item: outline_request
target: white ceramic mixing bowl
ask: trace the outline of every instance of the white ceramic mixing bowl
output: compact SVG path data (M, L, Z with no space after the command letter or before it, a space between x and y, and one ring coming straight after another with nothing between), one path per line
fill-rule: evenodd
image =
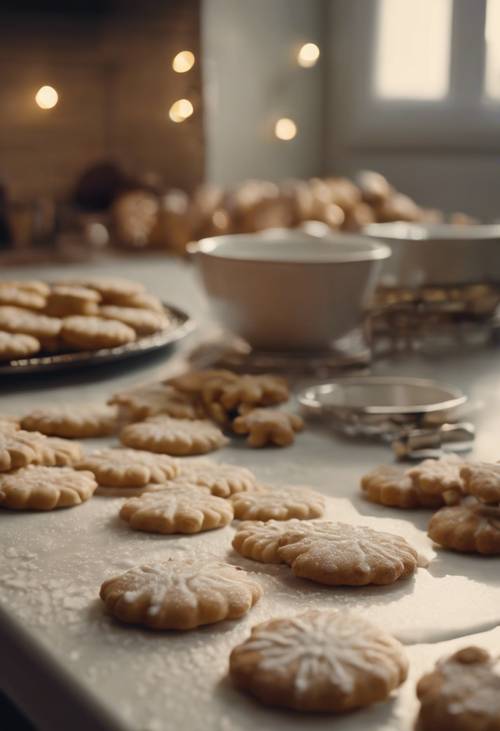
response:
M239 335L255 347L268 350L321 350L331 347L335 342L360 327L370 302L382 262L391 255L388 245L358 235L340 234L319 239L302 232L274 230L261 235L238 234L203 239L189 247L194 256L213 312L217 320L229 330Z

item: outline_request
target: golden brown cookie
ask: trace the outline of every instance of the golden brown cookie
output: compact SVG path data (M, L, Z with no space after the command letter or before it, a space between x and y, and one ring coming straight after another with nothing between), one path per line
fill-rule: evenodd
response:
M101 585L100 596L110 613L123 622L142 625L159 630L164 629L187 630L203 625L241 617L258 601L263 592L258 581L242 569L219 561L172 560L148 564L133 568L121 575L107 580Z
M20 469L13 473L0 475L0 507L18 510L51 510L55 508L72 507L82 503L91 497L97 485L92 474L88 472L79 472L69 467L57 467L35 466L31 465Z
M278 487L274 488L268 486L253 492L240 492L231 497L236 518L243 520L265 521L270 520L287 520L294 518L305 520L321 517L324 512L325 503L324 496L318 492L307 487L297 486Z
M144 293L144 287L141 283L123 278L113 277L90 277L59 282L63 284L81 286L94 290L100 294L103 303L108 304L127 305L127 299L134 296Z
M17 468L24 467L32 463L40 461L42 457L41 445L41 441L38 435L21 430L8 430L6 431L0 431L0 472L6 472Z
M58 436L68 438L88 438L104 436L111 434L117 429L117 412L114 407L103 405L75 405L49 406L35 409L21 419L22 428L29 431L37 431L50 436Z
M287 531L298 527L300 521L296 519L286 521L282 521L270 520L265 522L261 521L246 521L241 523L237 528L232 544L233 548L242 556L264 563L283 563L278 551L281 539Z
M469 645L447 658L439 660L433 671L423 676L417 684L417 694L421 705L414 731L500 731L500 676L497 657L493 657L484 649Z
M328 585L346 585L359 586L371 584L384 585L393 583L414 573L418 566L418 556L416 551L400 536L374 530L365 526L356 526L340 523L319 521L307 524L301 524L286 531L280 540L278 555L280 559L289 565L295 575Z
M272 406L287 401L289 398L288 386L286 380L277 376L264 374L262 375L242 375L238 377L236 381L230 382L226 384L220 396L220 401L222 405L228 412L238 408L243 404L249 406Z
M439 494L431 494L422 492L408 475L408 470L394 465L383 465L375 468L361 478L361 489L365 498L373 502L389 507L408 509L424 507L429 508L439 508L445 504L443 497Z
M8 332L29 335L39 341L43 350L54 350L58 348L59 342L59 335L62 323L59 319L35 312L12 306L0 306L0 330Z
M9 280L7 281L0 282L0 288L3 286L13 287L17 289L23 290L37 294L42 297L46 297L51 289L48 284L42 281L36 280Z
M51 289L47 298L45 310L49 315L57 317L64 317L72 315L97 315L98 305L101 300L101 296L94 290L85 287L73 285L54 285Z
M122 323L97 317L75 316L66 317L62 322L61 335L62 340L71 347L83 350L95 350L105 348L110 348L124 345L135 340L137 335L133 329Z
M112 305L104 305L99 308L99 316L103 318L119 321L129 326L136 332L138 336L146 336L165 329L168 325L169 321L166 315L146 309L127 307Z
M20 426L18 418L13 416L7 415L0 415L0 431L14 431L19 430Z
M62 438L54 437L47 437L44 441L48 449L52 451L54 456L53 462L50 458L42 463L49 465L61 466L75 466L83 458L83 449L79 442Z
M178 460L179 474L178 480L185 480L209 488L212 494L221 497L228 497L233 494L255 490L257 486L256 476L249 470L241 466L213 462L206 459L193 459L185 458Z
M141 496L130 498L121 508L120 517L129 523L132 529L164 534L183 533L191 534L222 527L230 523L233 518L233 509L229 502L221 498L211 495L206 487L187 485L166 486L166 489L156 492L145 493Z
M164 483L175 478L179 471L175 460L165 455L159 455L137 450L117 448L107 448L94 451L84 457L78 465L78 469L90 470L94 474L99 485L113 487L139 487L152 483Z
M412 479L413 483L418 490L425 495L442 496L443 500L448 504L454 504L459 502L464 493L463 486L463 482L460 476L460 468L464 465L464 461L455 455L448 455L438 459L426 459L418 465L408 470L407 474Z
M180 419L194 419L204 417L203 410L192 396L164 383L153 383L113 395L108 403L117 405L124 419L130 421L138 421L148 417L163 414Z
M203 454L223 447L228 441L219 428L209 421L201 420L175 419L164 415L160 415L126 426L121 432L120 439L125 445L133 448L177 456Z
M250 434L246 442L251 446L257 448L272 444L283 447L292 444L295 439L295 433L303 429L304 423L300 416L290 413L272 409L255 409L236 418L231 426L236 434Z
M500 505L500 463L475 462L477 463L465 463L460 469L460 476L463 481L465 492L475 497L482 502Z
M36 353L40 350L40 342L30 335L16 334L0 330L0 361L18 359L28 357Z
M165 382L181 391L199 396L206 385L213 381L228 383L237 381L238 377L235 373L227 370L216 370L206 369L208 370L191 371L169 379Z
M431 518L428 528L428 535L434 542L447 549L462 552L473 552L487 555L500 554L500 508L484 505L472 498L464 500L460 505L440 509Z
M144 292L140 292L120 297L121 303L120 301L121 306L137 308L148 310L162 314L165 314L165 309L160 299L154 295Z
M41 310L45 307L46 298L38 293L7 283L0 282L0 305L10 305L31 310Z
M408 664L402 645L393 637L354 612L310 609L293 617L269 620L254 627L249 638L232 650L230 658L230 674L237 686L249 692L265 704L303 711L344 712L385 700L393 690L403 683L407 676Z

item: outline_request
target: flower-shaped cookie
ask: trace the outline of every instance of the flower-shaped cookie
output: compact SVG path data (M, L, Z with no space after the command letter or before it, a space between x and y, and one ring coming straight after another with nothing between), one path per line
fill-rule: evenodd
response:
M238 434L249 434L247 442L250 446L258 448L273 444L282 447L292 444L295 439L295 433L301 431L304 425L303 420L298 415L273 409L254 409L243 415L237 417L232 424L233 431Z
M224 446L228 441L219 428L208 420L175 419L167 416L160 415L127 426L121 431L120 439L125 445L133 448L177 456L201 454L215 450Z
M30 465L13 473L0 475L0 506L16 510L51 510L55 508L72 507L80 504L89 499L95 491L97 484L91 472L80 472L68 467L51 467Z

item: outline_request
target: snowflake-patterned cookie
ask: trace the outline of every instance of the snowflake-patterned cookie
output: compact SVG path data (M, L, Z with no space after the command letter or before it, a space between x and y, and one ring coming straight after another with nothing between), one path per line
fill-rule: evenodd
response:
M500 504L500 463L475 462L477 463L466 463L460 469L460 476L463 480L465 492L474 496L484 503Z
M442 496L445 503L450 504L458 503L464 492L463 485L463 481L460 475L460 468L464 465L464 461L457 456L453 454L436 459L426 459L418 465L408 470L407 474L412 479L414 486L425 495Z
M283 447L291 445L295 439L295 433L303 429L304 423L301 417L295 414L274 409L259 408L251 410L235 419L232 424L233 431L238 434L249 434L247 442L251 447L258 448L270 445Z
M168 560L132 568L123 574L105 581L101 586L100 595L110 613L123 622L143 625L158 630L165 629L188 630L203 625L241 617L258 601L262 594L260 583L241 568L217 561Z
M431 518L428 528L428 535L434 542L445 548L461 552L471 552L488 555L500 554L500 508L481 504L473 498L468 498L459 505L443 508L436 512Z
M243 520L267 521L272 519L277 520L287 520L293 518L304 520L321 517L324 512L325 503L323 495L307 487L295 486L277 488L266 487L253 492L238 493L231 497L236 518Z
M51 510L55 508L71 507L79 505L90 498L94 492L97 485L93 475L89 472L80 472L68 467L51 467L31 465L12 473L0 475L0 506L6 508L17 510Z
M371 584L383 585L392 583L413 574L418 566L418 553L400 536L374 530L365 526L360 526L324 521L318 521L308 525L305 529L300 525L285 532L280 541L278 552L279 558L289 565L296 576L309 579L326 585L348 585L359 586Z
M209 488L212 494L221 497L228 497L232 494L256 490L257 482L255 475L248 469L240 466L214 462L207 459L194 459L186 458L178 460L179 474L177 479L181 481L186 480Z
M94 350L124 345L136 339L135 331L123 323L98 317L75 315L62 319L61 337L64 342L71 347L83 350Z
M269 620L254 627L249 638L233 649L230 658L230 674L236 684L266 704L304 711L317 711L344 712L385 700L393 690L403 683L407 676L408 664L402 645L389 634L353 612L309 610L294 617Z
M414 483L408 474L408 470L394 465L382 465L375 468L363 476L361 480L361 487L364 497L371 501L385 506L406 509L425 507L442 507L445 503L441 494L431 494L422 492Z
M233 539L232 546L241 556L265 563L283 563L278 551L281 539L288 530L308 525L296 519L286 521L269 520L265 522L261 521L247 521L240 523Z
M180 419L195 419L204 416L203 411L192 396L166 384L160 383L154 383L114 394L108 403L117 405L126 420L131 421L137 421L161 414Z
M22 418L21 423L22 428L31 431L37 431L50 436L56 436L68 438L92 438L111 434L116 430L117 415L116 408L105 405L75 405L65 405L47 406L35 409Z
M127 446L148 451L178 456L201 454L215 450L224 446L228 441L219 428L210 421L201 420L176 419L166 416L159 416L151 417L142 422L131 424L125 427L120 434L120 440Z
M191 534L222 527L230 523L233 518L233 510L231 505L227 500L211 495L209 489L188 484L167 486L165 489L154 492L148 492L139 497L129 498L121 508L120 517L127 522L133 529L162 534L185 533Z
M99 485L114 487L140 487L152 483L164 483L178 476L178 468L175 460L165 455L157 455L150 452L129 449L115 448L105 448L88 453L78 464L78 469L90 470L94 474Z
M417 685L417 695L421 704L415 728L416 731L439 731L446 729L460 731L500 731L500 669L497 658L491 657L485 649L469 645L447 658L439 660L434 670L421 678Z

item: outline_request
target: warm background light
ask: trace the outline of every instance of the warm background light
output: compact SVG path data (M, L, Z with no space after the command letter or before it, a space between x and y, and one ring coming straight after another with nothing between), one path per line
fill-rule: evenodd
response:
M179 73L183 73L187 72L192 69L195 63L195 56L191 51L185 50L176 54L172 62L172 67L175 72Z
M320 57L320 49L316 44L312 43L305 43L300 49L297 55L297 61L300 66L305 68L309 68L315 65Z
M281 118L276 122L275 127L275 135L278 139L282 140L287 141L291 140L296 137L297 133L297 126L293 120L288 118Z
M183 122L193 114L194 110L192 103L186 99L179 99L172 104L169 111L169 116L172 121L176 123Z
M56 90L52 87L47 85L41 87L37 92L35 96L35 100L37 105L42 109L46 110L55 107L58 102L58 94Z

